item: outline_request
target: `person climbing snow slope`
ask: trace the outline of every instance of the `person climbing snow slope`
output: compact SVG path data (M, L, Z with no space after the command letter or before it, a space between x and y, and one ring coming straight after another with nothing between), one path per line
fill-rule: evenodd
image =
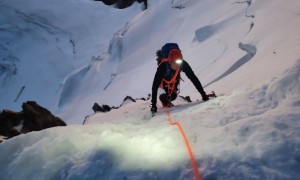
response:
M159 86L166 92L158 96L164 108L165 107L172 107L173 105L171 102L177 98L179 87L178 89L180 78L180 71L184 72L186 75L192 82L202 97L202 101L207 101L209 98L202 86L202 85L190 66L187 61L184 60L181 51L176 43L166 43L161 50L156 51L158 64L157 70L154 77L152 88L151 112L153 113L157 112L157 93Z

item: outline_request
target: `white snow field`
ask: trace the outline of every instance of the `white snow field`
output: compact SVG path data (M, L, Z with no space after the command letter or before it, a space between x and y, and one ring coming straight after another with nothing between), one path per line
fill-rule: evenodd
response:
M135 3L131 7L120 10L102 3L89 0L27 0L25 4L22 0L0 0L0 109L9 109L20 112L23 101L33 100L64 120L69 125L17 136L0 143L0 179L6 180L31 179L144 179L158 179L169 180L196 179L187 149L178 128L169 124L167 115L160 106L156 116L150 117L150 100L127 101L119 108L106 113L94 113L92 107L95 102L118 107L126 96L137 98L146 98L151 92L152 83L156 68L155 51L168 42L178 42L184 56L208 93L214 90L218 96L206 102L201 102L201 97L189 79L182 73L183 80L180 84L180 95L192 97L193 103L184 102L179 98L174 101L175 107L170 109L171 119L178 121L182 126L193 152L201 179L207 180L216 179L273 179L296 180L300 179L300 36L300 1L288 0L284 1L276 0L271 1L255 0L242 1L232 0L148 0L148 9L142 12L142 4Z

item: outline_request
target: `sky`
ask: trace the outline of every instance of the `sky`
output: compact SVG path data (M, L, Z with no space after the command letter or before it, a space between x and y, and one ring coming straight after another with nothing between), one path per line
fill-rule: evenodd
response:
M173 121L180 123L190 144L197 167L197 172L202 179L300 179L300 54L299 50L300 42L300 2L289 0L285 1L275 0L271 2L259 0L242 1L230 0L204 0L200 1L188 0L149 0L148 10L143 11L143 5L136 3L131 7L120 10L102 3L88 0L67 0L63 1L29 0L25 4L18 0L0 0L0 7L0 100L0 110L5 109L20 111L23 102L33 100L64 120L69 125L17 136L0 144L0 179L195 179L195 173L183 138L177 126L169 125L168 116L158 103L158 113L152 118L150 111L150 101L123 102L124 97L145 98L151 93L152 82L157 66L154 53L169 41L178 43L184 58L191 66L207 93L215 91L218 96L206 102L201 102L201 97L189 79L182 73L183 80L180 84L180 95L192 97L193 103L188 103L179 98L174 101L175 107L168 110ZM92 107L95 102L112 106L123 106L106 113L94 113Z

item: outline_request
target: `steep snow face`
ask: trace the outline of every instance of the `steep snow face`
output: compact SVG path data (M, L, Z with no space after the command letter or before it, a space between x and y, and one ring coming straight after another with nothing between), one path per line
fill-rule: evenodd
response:
M137 97L146 96L150 91L156 67L154 52L166 42L178 42L185 58L191 65L207 91L215 90L218 97L204 103L197 101L187 104L176 99L174 108L170 110L171 117L181 123L192 148L200 174L202 179L299 179L300 149L300 114L299 110L300 102L300 56L299 52L300 40L299 27L300 1L286 0L264 1L260 0L240 2L215 0L188 1L149 1L149 10L142 12L136 5L126 10L118 10L88 1L83 0L77 1L73 0L59 1L60 5L45 1L31 0L24 4L19 0L1 1L0 10L1 25L0 30L1 74L1 82L6 83L1 88L1 107L15 107L26 99L41 101L70 124L86 122L85 126L73 125L29 133L11 139L0 144L0 173L2 179L96 179L100 177L106 179L193 179L194 177L186 148L177 128L169 124L163 109L159 108L159 112L153 118L149 118L149 101L123 104L122 108L106 113L93 113L91 107L94 102L118 106L126 95ZM183 74L181 84L181 95L190 95L193 101L201 97L192 84ZM44 60L42 64L37 64L33 51ZM52 77L53 82L41 83L45 76ZM18 80L21 75L32 78L30 82L23 80ZM54 56L68 59L62 63L60 59L50 58ZM44 68L52 65L59 68Z
M6 6L1 6L1 17L2 21L0 37L1 36L1 60L1 64L7 65L1 77L1 108L12 108L16 102L21 109L20 101L30 100L29 97L39 100L42 105L48 105L50 99L55 99L57 90L59 89L61 79L63 79L72 68L74 55L73 54L73 46L70 42L70 36L68 34L35 21L27 15Z
M22 102L33 99L69 123L82 123L85 116L93 113L91 106L95 102L117 106L122 103L123 98L129 95L136 98L146 97L151 91L151 87L156 67L155 53L165 42L177 42L182 50L184 58L189 62L197 76L208 91L214 89L221 93L231 94L233 90L243 89L267 82L285 69L293 65L299 57L297 45L300 39L296 29L300 24L297 9L298 3L288 3L284 4L258 1L237 2L227 1L149 1L149 9L142 12L138 3L125 10L118 10L104 5L100 2L70 1L58 2L60 6L54 6L53 2L49 3L33 0L25 6L17 0L5 1L1 4L3 24L1 34L2 39L1 43L2 61L1 80L4 85L0 88L1 94L5 100L0 102L0 107L19 110ZM183 81L180 88L182 95L189 95L193 98L199 98L199 95L190 81L183 75ZM281 34L294 34L285 39ZM27 31L23 29L32 29Z
M64 128L60 127L22 135L0 144L0 159L2 163L0 170L3 179L31 178L36 179L45 178L54 179L96 179L100 177L106 179L117 179L121 177L125 179L193 179L194 175L191 166L188 153L183 140L176 126L170 126L163 109L159 109L158 114L149 120L150 113L147 101L124 104L122 108L105 113L98 113L87 118L85 126L73 125ZM249 179L296 179L300 176L299 167L300 124L298 120L300 116L299 108L300 104L299 92L300 88L300 61L292 68L288 69L272 81L259 87L233 93L229 95L223 95L205 102L184 103L176 101L176 106L170 110L172 118L180 122L192 147L200 175L202 179ZM30 161L30 166L26 165Z
M114 8L106 6L102 3L98 2L68 0L63 2L61 1L53 1L49 2L32 0L24 5L24 3L18 0L11 1L1 1L0 7L1 11L0 16L1 21L0 30L0 59L1 67L0 74L1 78L0 99L0 108L11 109L17 111L21 109L21 105L24 101L33 100L55 113L63 106L71 102L74 97L78 96L78 89L86 84L82 82L87 73L83 73L100 54L105 54L108 50L109 42L115 32L126 24L135 15L142 10L136 5L126 10L118 10Z

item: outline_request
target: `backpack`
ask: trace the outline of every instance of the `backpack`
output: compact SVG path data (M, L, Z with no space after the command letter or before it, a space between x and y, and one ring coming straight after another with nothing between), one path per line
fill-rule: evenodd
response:
M169 53L172 49L176 49L180 50L178 44L176 43L166 43L161 49L162 58L168 58Z
M167 43L159 50L157 50L156 54L157 58L156 58L158 66L160 64L162 59L168 58L169 53L172 49L176 49L180 50L180 49L177 43Z

